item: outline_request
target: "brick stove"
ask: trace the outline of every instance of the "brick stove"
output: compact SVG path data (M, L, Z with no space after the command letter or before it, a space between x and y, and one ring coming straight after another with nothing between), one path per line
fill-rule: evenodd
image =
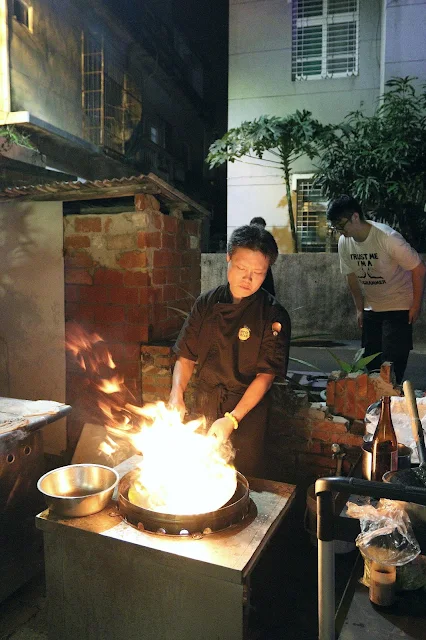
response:
M88 517L64 520L56 518L45 511L37 516L37 527L44 532L46 575L49 608L49 638L53 640L134 639L142 637L147 640L245 640L247 636L247 620L250 575L268 541L287 512L295 494L295 486L266 480L250 479L251 510L248 517L241 524L213 534L193 537L163 536L140 531L120 518L114 502L103 511ZM141 458L134 456L117 467L121 477L131 470Z
M170 390L170 375L163 376L167 369L161 357L169 352L163 341L177 334L183 322L183 316L174 309L189 311L200 292L201 264L200 243L201 223L200 219L184 219L182 213L171 210L168 216L160 210L160 202L152 194L135 194L133 210L111 214L67 214L64 219L65 279L65 303L66 321L77 323L89 332L95 332L103 338L129 391L133 394L136 403L166 399ZM67 354L67 402L74 408L68 423L68 450L74 450L85 422L93 422L96 418L86 377ZM145 353L143 345L158 344L155 353ZM160 371L153 381L153 373Z

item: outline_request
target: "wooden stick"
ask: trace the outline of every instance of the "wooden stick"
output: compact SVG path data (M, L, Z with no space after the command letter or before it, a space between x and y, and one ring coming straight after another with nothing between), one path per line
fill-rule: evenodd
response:
M423 429L418 412L417 404L411 382L406 379L403 384L403 389L409 414L410 413L412 434L415 441L419 457L420 466L426 463L426 454Z

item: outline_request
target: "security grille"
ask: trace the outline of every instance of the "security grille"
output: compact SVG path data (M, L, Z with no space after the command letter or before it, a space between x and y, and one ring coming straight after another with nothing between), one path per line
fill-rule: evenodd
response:
M358 74L358 67L359 0L295 0L293 4L292 27L292 80L298 80L317 79L331 77L344 77Z
M106 53L103 40L99 41L90 35L82 34L82 92L83 132L84 138L99 146L124 154L125 148L125 143L129 138L133 129L140 120L141 114L141 105L136 85L116 62Z
M312 180L306 179L299 179L297 182L297 205L296 228L298 238L298 242L301 252L335 252L337 248L336 240L334 236L330 234L327 224L326 217L326 204L319 188L313 187Z

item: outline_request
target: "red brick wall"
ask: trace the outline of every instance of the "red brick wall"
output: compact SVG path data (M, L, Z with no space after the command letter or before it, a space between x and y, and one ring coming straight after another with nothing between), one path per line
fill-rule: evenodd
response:
M401 395L400 389L394 386L393 364L383 363L380 373L356 375L352 377L344 376L343 371L329 378L327 389L327 403L309 403L307 392L291 390L291 384L273 384L273 400L269 419L267 445L269 465L272 474L276 479L295 483L309 483L319 476L335 475L337 461L332 458L331 444L336 443L344 447L347 453L344 464L344 472L348 473L361 454L362 438L365 432L364 420L367 407L384 395Z
M384 363L381 367L380 373L366 374L368 373L359 373L346 375L342 372L333 372L327 384L327 405L334 414L344 416L350 419L364 419L368 406L378 400L384 395L392 396L395 395L401 395L401 390L395 386L395 380L392 363Z
M135 211L127 213L65 216L64 223L66 320L76 322L89 331L97 332L105 341L136 402L141 403L141 372L140 351L141 343L162 340L176 334L182 325L183 316L170 308L174 307L189 311L200 290L200 223L196 220L183 220L161 213L158 201L151 195L135 195ZM74 371L68 365L67 378L67 402L74 406L78 404L82 389L81 373ZM73 426L69 439L70 449L75 446L83 424Z
M340 416L334 415L324 403L309 403L307 391L292 391L287 384L274 384L272 390L272 400L266 442L268 469L271 476L278 480L299 484L308 485L320 476L335 475L337 461L332 458L331 444L336 443L344 447L346 452L344 471L348 472L359 456L361 449L364 426L362 421L352 421Z
M142 403L153 402L161 400L167 402L171 388L173 368L176 360L171 343L153 343L149 344L143 344L141 348L142 374L141 389L142 387ZM197 385L197 366L195 366L194 371L184 396L187 410L190 414L194 409L195 405L195 397Z
M173 367L175 362L175 357L170 344L153 344L142 345L141 350L142 374L141 388L143 402L167 401L170 393Z

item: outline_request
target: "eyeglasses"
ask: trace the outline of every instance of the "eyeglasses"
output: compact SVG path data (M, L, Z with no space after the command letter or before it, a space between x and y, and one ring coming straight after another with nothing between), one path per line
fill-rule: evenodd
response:
M350 222L351 218L349 218L342 224L330 225L330 227L333 231L342 232L343 232L347 224Z

